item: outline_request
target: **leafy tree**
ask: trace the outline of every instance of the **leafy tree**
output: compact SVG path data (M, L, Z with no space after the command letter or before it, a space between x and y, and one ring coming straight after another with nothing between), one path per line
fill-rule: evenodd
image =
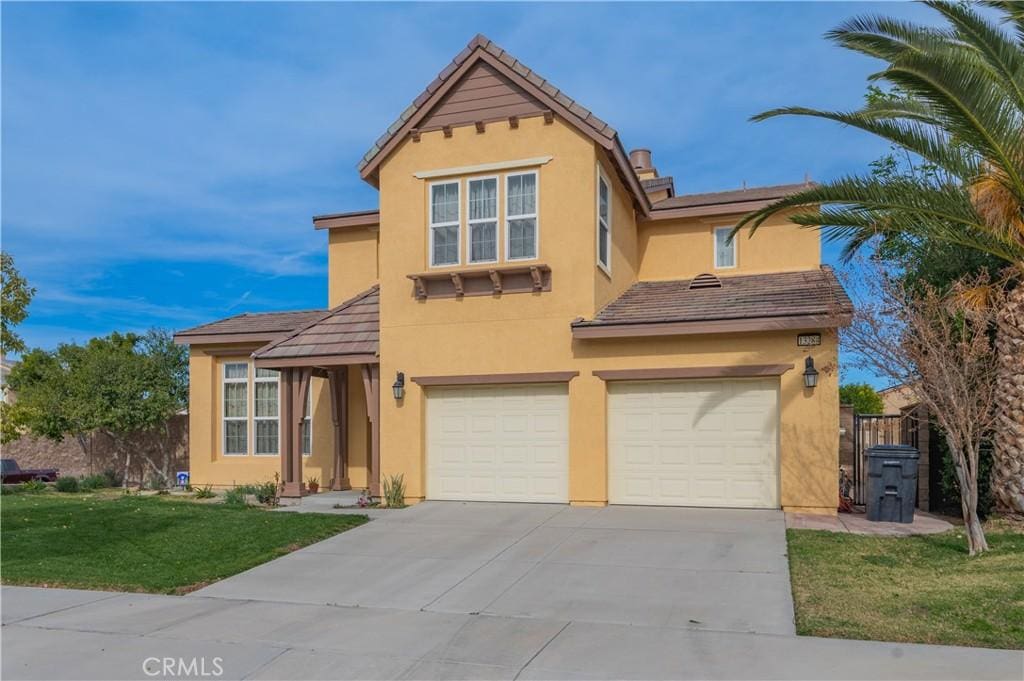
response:
M172 479L173 453L170 448L169 419L187 405L187 352L175 344L170 334L162 330L152 330L144 335L114 333L106 337L92 339L84 345L63 344L51 352L37 349L26 353L8 377L11 387L18 392L18 401L5 408L3 437L5 442L26 431L38 436L58 440L72 436L87 454L89 434L103 433L112 439L123 453L126 478L134 454L138 454L153 473ZM139 437L147 434L157 435L149 438Z
M27 309L36 291L18 271L13 258L9 253L0 252L0 282L2 282L2 293L0 293L0 353L23 352L26 348L23 339L12 330L27 318Z
M785 211L794 223L823 230L827 239L845 241L844 255L849 257L864 245L887 239L898 254L902 246L929 244L929 248L909 249L910 264L927 270L950 252L966 249L980 253L1006 268L1000 285L1008 291L993 322L997 329L997 424L994 428L993 490L999 509L1024 514L1024 332L1024 222L1024 3L1002 0L986 2L1012 30L1005 31L968 4L930 0L924 3L944 18L946 25L938 29L884 17L861 17L850 20L827 35L840 46L887 62L871 79L895 88L893 96L871 101L855 112L832 112L803 107L780 108L754 116L756 121L787 114L833 120L881 137L920 163L912 174L875 166L873 174L845 177L803 190L746 216L735 229L749 226L753 233L769 216ZM962 293L980 307L996 292L989 286Z
M848 404L853 406L855 414L881 414L885 410L881 396L868 383L851 383L840 386L839 391L840 400L842 404Z

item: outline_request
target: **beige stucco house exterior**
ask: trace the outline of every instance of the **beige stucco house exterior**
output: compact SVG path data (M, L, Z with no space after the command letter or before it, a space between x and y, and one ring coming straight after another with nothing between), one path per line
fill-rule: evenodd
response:
M659 176L648 150L625 151L615 130L485 37L477 36L372 146L358 166L362 178L379 190L379 209L315 216L314 227L327 233L330 309L241 315L183 331L176 338L191 347L190 451L192 483L222 486L281 477L284 496L300 496L310 476L326 487L379 489L382 476L403 473L408 502L430 499L783 508L818 513L835 513L839 414L836 328L848 322L850 302L829 269L821 265L818 233L778 220L730 242L727 236L740 215L801 188L802 184L676 196L672 178ZM817 386L806 387L808 360L816 372Z

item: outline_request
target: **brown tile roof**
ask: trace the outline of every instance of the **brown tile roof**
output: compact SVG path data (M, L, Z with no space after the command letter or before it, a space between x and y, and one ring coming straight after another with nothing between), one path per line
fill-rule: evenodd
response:
M376 141L356 166L365 180L373 175L374 166L381 161L377 157L391 144L402 129L413 124L428 112L425 106L438 91L448 87L452 76L463 68L466 62L484 60L505 73L512 80L516 80L539 101L543 102L552 110L593 138L606 149L613 160L621 177L645 215L649 212L650 204L615 129L482 34L477 34L466 46L413 101Z
M690 288L691 280L638 282L599 312L593 320L579 320L573 323L574 327L707 321L799 316L804 315L848 315L852 310L852 304L831 269L826 266L818 270L721 277L721 288Z
M387 129L366 153L358 165L358 169L362 170L418 110L477 49L485 50L535 86L557 101L586 123L596 132L610 140L617 135L612 127L525 65L482 34L477 34L466 46L413 101Z
M679 195L661 200L653 205L652 209L656 211L662 209L685 208L752 201L760 201L780 199L813 186L811 182L803 183L756 187L710 193L690 194Z
M252 334L255 340L290 331L322 315L325 310L301 310L295 311L256 313L245 313L187 329L174 334L178 342L191 342L197 337L203 337L203 342L217 342L216 337L221 336L227 337L242 334Z
M326 312L322 312L315 318L286 336L277 339L253 353L255 359L306 358L347 355L376 355L379 351L379 286L374 286Z

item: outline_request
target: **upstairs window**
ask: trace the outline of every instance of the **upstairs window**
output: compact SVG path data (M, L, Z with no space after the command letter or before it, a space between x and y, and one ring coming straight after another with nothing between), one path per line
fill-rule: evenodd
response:
M430 234L431 266L458 265L460 260L460 253L459 235L460 227L459 204L459 181L432 184L430 188Z
M537 258L537 172L506 175L506 191L507 203L506 208L507 260L524 260Z
M599 168L598 173L597 237L597 263L605 272L610 273L611 227L611 211L610 202L611 198L609 186Z
M468 181L468 223L469 263L492 263L498 260L497 246L498 206L498 178L488 178L472 179Z
M223 402L223 454L228 455L248 455L248 364L244 362L224 364L222 388Z
M730 240L729 236L733 228L731 227L719 227L714 229L714 256L715 268L721 269L734 268L736 265L736 239Z

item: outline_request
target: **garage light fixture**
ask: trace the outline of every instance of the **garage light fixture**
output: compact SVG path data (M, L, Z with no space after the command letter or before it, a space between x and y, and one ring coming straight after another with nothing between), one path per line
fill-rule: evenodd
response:
M803 373L804 383L806 388L816 388L818 381L818 372L815 368L813 358L808 356L805 361L805 370Z
M400 401L404 398L405 377L403 372L399 371L396 376L396 379L392 386L394 398L396 401Z

